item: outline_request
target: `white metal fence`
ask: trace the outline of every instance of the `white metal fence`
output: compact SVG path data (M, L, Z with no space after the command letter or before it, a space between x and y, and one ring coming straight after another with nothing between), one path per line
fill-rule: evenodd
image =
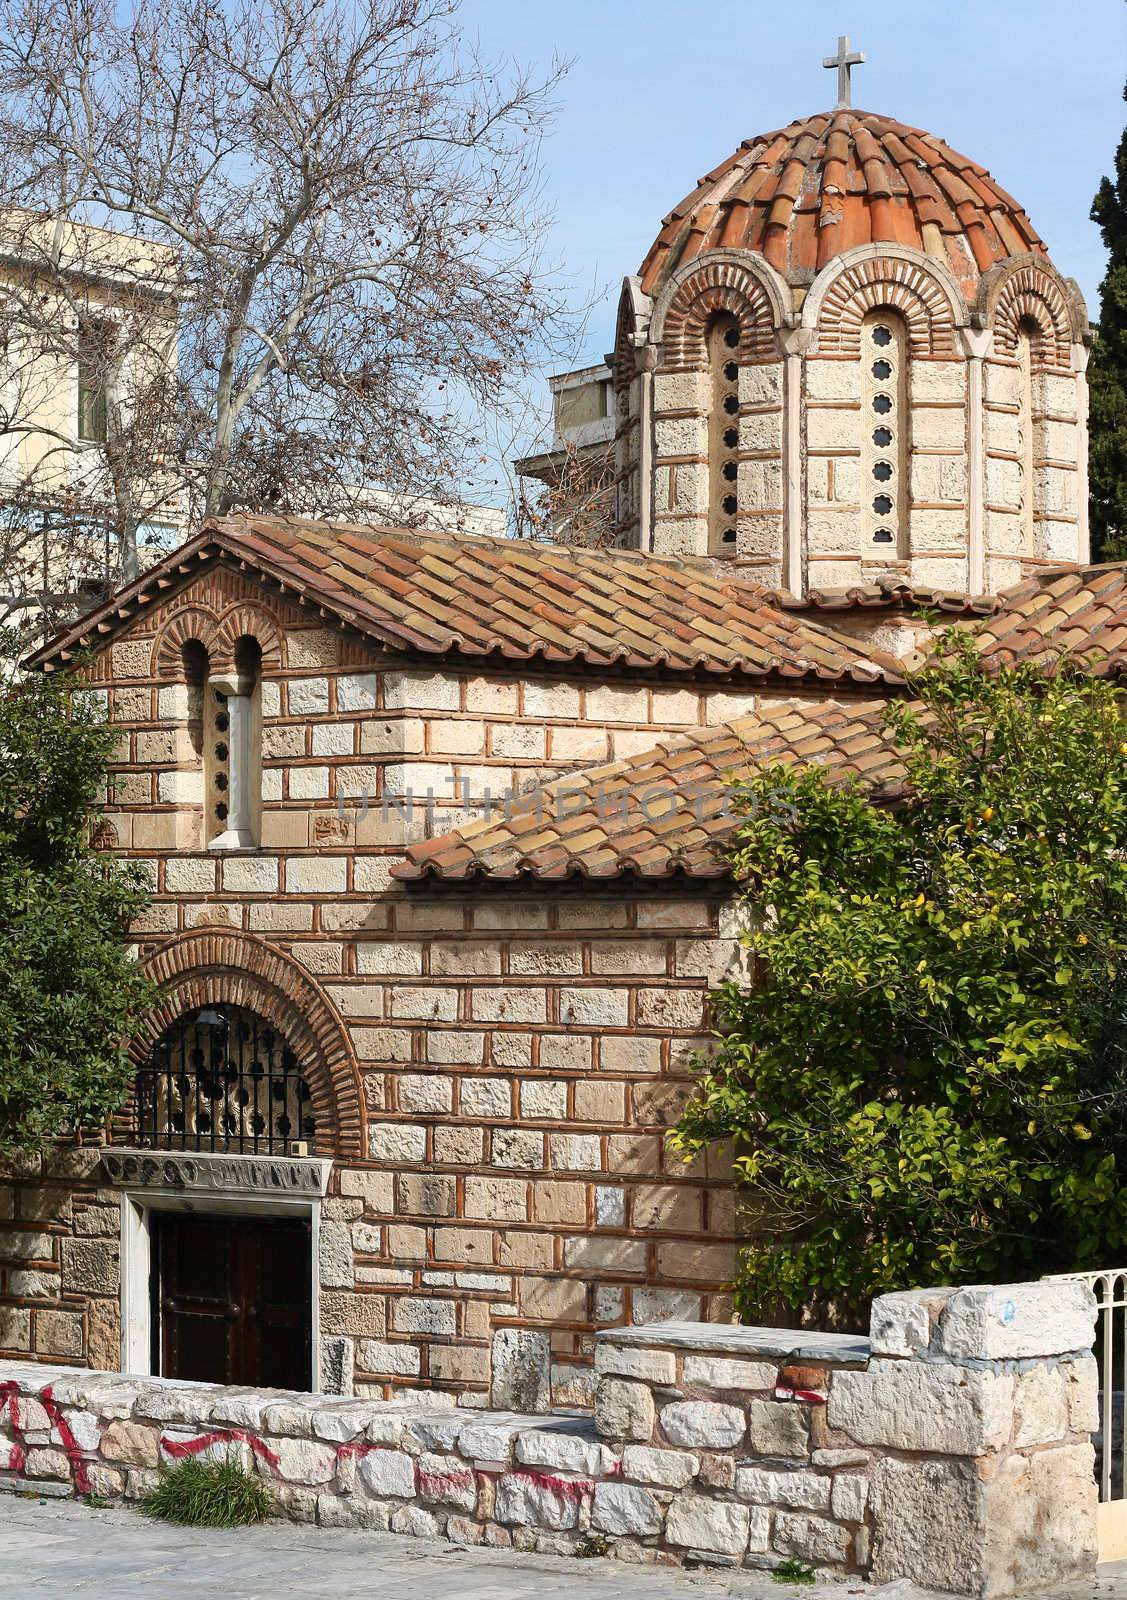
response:
M1127 1367L1127 1268L1055 1275L1059 1278L1077 1279L1087 1284L1095 1294L1098 1312L1094 1350L1099 1369L1099 1431L1094 1438L1100 1506L1099 1523L1100 1560L1114 1560L1127 1555L1127 1439L1124 1427L1124 1396Z

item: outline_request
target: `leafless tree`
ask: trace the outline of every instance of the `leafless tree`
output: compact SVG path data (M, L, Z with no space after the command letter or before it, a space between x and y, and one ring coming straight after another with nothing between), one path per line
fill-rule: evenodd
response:
M243 507L362 514L371 486L396 494L408 518L414 496L451 500L469 484L482 457L479 417L518 404L530 369L568 345L564 295L541 257L547 222L538 153L562 69L555 63L542 81L517 68L499 72L466 45L450 0L129 0L0 0L0 209L57 241L52 286L67 280L50 340L39 327L39 348L88 336L96 273L74 273L58 243L72 224L94 225L133 243L130 327L119 314L101 357L106 374L117 373L129 346L151 347L154 297L176 302L174 360L142 359L143 390L109 418L101 454L102 493L129 562L138 527L162 505L188 520ZM33 330L24 295L8 313Z
M572 442L554 443L549 450L549 471L539 481L521 476L514 490L516 536L539 542L553 542L592 548L608 547L617 543L622 528L617 513L617 489L621 479L616 463L615 442L611 441L603 447L578 447Z

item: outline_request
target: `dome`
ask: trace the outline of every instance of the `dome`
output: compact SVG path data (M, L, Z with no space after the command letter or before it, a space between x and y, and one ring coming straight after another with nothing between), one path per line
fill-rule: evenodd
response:
M1046 248L1023 209L980 165L954 152L939 138L891 119L849 108L820 114L751 140L705 177L688 197L668 215L641 269L642 291L654 297L676 268L707 251L725 248L758 252L793 285L809 284L823 265L855 247L879 242L912 246L947 264L970 300L980 276L1006 259L1034 252L1047 257Z

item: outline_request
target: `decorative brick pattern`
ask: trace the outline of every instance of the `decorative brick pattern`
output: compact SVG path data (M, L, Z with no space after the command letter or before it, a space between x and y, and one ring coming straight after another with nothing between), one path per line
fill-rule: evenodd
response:
M737 317L741 336L732 358L743 364L775 357L775 319L768 293L751 268L728 258L704 263L679 284L665 314L663 326L664 358L663 371L702 370L706 365L706 340L709 323L718 313L727 312Z
M1030 321L1039 329L1039 337L1035 346L1035 361L1040 368L1071 374L1071 348L1073 341L1072 315L1061 287L1053 275L1036 263L1017 267L1006 275L992 297L996 352L1010 356L1016 352L1019 330L1023 321Z

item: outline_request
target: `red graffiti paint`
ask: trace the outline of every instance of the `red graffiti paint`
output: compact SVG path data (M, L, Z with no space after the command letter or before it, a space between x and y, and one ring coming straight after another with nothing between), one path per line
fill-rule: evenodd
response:
M336 1456L338 1462L351 1457L359 1458L376 1451L387 1448L394 1448L394 1446L358 1439L340 1444L337 1449Z
M511 1476L532 1483L537 1487L551 1491L569 1503L578 1503L584 1494L593 1492L595 1486L593 1480L585 1479L565 1479L534 1468L522 1467L514 1470Z
M20 1411L18 1388L14 1380L0 1384L0 1417L7 1409L11 1430L20 1437L10 1442L8 1470L22 1474L26 1465L26 1444Z
M229 1430L215 1430L190 1440L176 1440L162 1434L161 1447L171 1459L181 1459L198 1454L216 1444L235 1442L245 1442L255 1455L274 1470L278 1469L280 1457L253 1434L243 1429L238 1428Z
M826 1405L826 1396L815 1391L782 1385L777 1385L774 1392L774 1396L777 1400L790 1401L819 1405Z
M475 1476L472 1470L467 1469L441 1473L424 1472L416 1463L415 1472L416 1491L434 1498L453 1490L474 1490L476 1486Z
M90 1493L89 1464L83 1458L82 1453L66 1420L63 1416L61 1409L53 1397L52 1386L47 1386L42 1390L39 1398L53 1426L57 1432L71 1468L76 1493L84 1495Z

